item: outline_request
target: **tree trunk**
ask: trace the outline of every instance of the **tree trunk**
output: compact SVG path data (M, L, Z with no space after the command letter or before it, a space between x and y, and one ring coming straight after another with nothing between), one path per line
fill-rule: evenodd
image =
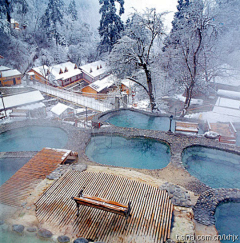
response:
M192 81L190 86L186 88L186 97L183 110L182 111L180 117L184 117L185 116L190 105L191 100L192 96L193 89L194 85L194 82Z
M155 98L153 94L152 80L151 75L151 71L149 70L148 69L146 64L143 65L143 66L147 80L148 90L148 94L150 101L151 108L151 112L152 112L157 109L156 108Z

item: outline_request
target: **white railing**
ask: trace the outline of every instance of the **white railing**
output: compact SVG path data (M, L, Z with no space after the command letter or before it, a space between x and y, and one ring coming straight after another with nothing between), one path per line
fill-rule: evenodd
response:
M51 86L38 83L34 84L32 84L31 87L32 87L46 93L63 99L80 105L96 110L103 112L106 111L110 110L114 108L113 105L107 103L103 101L104 102L101 102L93 98L86 97L80 94L75 93L65 90L57 88Z

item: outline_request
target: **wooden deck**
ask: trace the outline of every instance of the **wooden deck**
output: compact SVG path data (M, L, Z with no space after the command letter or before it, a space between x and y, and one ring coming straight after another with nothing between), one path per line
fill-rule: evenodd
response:
M172 216L173 206L166 192L152 186L118 176L102 173L96 173L71 171L54 183L39 199L36 203L36 214L40 224L48 225L52 228L61 229L61 233L72 235L76 237L84 237L95 241L114 242L114 237L122 237L130 235L149 237L154 242L163 242L170 237L170 229ZM132 203L132 215L128 220L128 225L125 231L126 219L120 215L115 214L94 208L80 206L80 213L79 217L76 216L77 210L75 201L70 198L77 195L83 187L85 193L94 196L116 201L122 204L127 204L130 200Z
M20 169L7 181L0 187L0 203L2 203L11 206L20 206L24 202L31 192L37 185L41 181L61 164L65 162L72 151L70 150L60 150L56 149L44 148L39 152Z
M234 144L236 143L236 137L237 132L235 128L232 123L208 123L208 125L209 131L213 131L219 134L220 134L220 136L219 141L223 143Z

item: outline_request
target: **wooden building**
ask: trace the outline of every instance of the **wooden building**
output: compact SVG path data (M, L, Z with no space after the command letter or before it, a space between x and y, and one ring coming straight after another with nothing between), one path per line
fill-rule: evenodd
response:
M67 63L56 64L58 65L48 66L44 65L39 67L35 67L31 69L28 73L29 79L37 81L41 83L48 84L54 86L58 86L63 87L76 82L80 81L82 78L82 74L81 70L77 67L77 65L71 62L65 62Z
M98 80L102 79L108 75L109 75L106 65L106 63L100 60L95 62L89 63L80 67L80 69L82 72L82 78L86 81L90 83L92 83Z
M97 99L106 98L107 95L109 91L113 91L116 87L114 84L114 76L112 75L110 75L100 80L98 80L85 87L82 89L82 93L86 96L97 98Z
M7 67L3 66L0 66L0 86L9 86L21 84L21 81L22 75L19 71L15 69L11 69Z

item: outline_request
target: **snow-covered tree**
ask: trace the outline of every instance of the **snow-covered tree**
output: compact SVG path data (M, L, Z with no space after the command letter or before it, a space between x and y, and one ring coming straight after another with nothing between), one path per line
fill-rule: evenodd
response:
M72 0L69 5L68 8L68 13L70 14L72 21L74 21L78 20L78 12L77 12L75 0Z
M173 22L173 27L169 36L166 40L164 50L169 59L168 67L169 71L178 84L185 88L186 99L185 100L184 108L181 115L184 116L189 108L194 89L203 85L207 81L209 81L211 68L212 68L210 59L213 58L214 48L214 42L216 41L217 33L216 27L213 22L213 17L209 11L209 9L202 0L197 0L185 1L179 0L178 11L175 15Z
M48 39L54 38L56 43L56 45L61 45L65 44L64 37L61 33L61 26L63 26L63 12L64 2L61 0L49 0L49 2L46 10L44 15L42 16L40 25L39 27L44 29L46 32Z
M99 0L99 2L101 6L99 12L101 15L100 25L98 29L101 40L100 42L99 49L100 53L109 52L112 50L113 46L117 41L120 37L120 34L122 30L123 32L124 26L120 16L124 13L124 0ZM115 4L115 2L119 2L120 6L119 14L117 14L117 10Z
M157 14L155 9L147 9L144 14L134 13L124 32L123 36L114 46L109 58L110 65L114 73L120 77L129 76L127 77L132 77L132 80L141 86L145 90L148 95L150 102L152 112L156 109L155 99L153 90L152 69L153 64L155 60L156 55L159 48L156 41L158 38L160 39L164 32L164 28L162 20L164 14ZM138 78L144 74L144 80L141 80Z

